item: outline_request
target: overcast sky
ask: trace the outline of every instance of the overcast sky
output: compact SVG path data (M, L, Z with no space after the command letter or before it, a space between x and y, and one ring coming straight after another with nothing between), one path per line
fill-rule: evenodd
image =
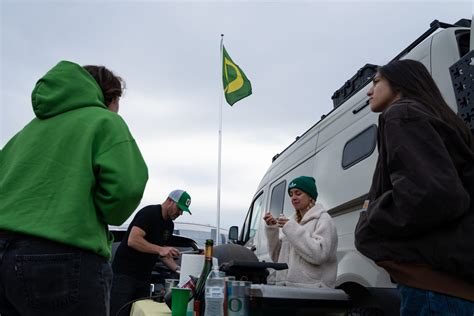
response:
M169 191L178 188L186 189L192 197L192 216L185 215L178 220L215 225L217 198L218 112L222 97L221 65L219 47L221 33L225 34L224 43L230 56L243 70L252 83L254 94L238 102L232 107L223 102L222 176L221 197L221 227L241 225L257 186L274 156L332 109L331 95L365 63L385 64L426 30L434 19L449 23L472 16L472 1L348 1L344 2L306 1L42 1L1 0L0 148L34 117L29 97L36 81L60 60L69 60L82 64L103 64L126 80L127 89L121 101L120 114L126 121L141 150L149 168L149 181L140 207L163 202Z

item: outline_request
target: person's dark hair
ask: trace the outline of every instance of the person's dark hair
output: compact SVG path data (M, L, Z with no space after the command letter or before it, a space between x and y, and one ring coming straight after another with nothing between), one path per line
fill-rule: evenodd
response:
M465 124L447 104L432 77L424 65L420 62L413 60L406 59L393 61L384 66L378 68L379 75L387 80L394 92L399 93L401 97L411 99L420 103L427 108L439 118L444 121L457 128L465 140L467 144L472 145L472 137L470 132Z
M105 105L109 105L114 99L121 96L125 87L125 83L121 77L114 75L112 71L103 66L87 65L82 67L89 72L94 78L97 82L101 88L104 97Z

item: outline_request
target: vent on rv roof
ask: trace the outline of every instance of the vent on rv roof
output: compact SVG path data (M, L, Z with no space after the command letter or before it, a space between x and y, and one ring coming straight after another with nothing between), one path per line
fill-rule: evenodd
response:
M455 26L462 27L469 27L467 28L471 27L471 20L467 19L461 19L455 23L454 24Z

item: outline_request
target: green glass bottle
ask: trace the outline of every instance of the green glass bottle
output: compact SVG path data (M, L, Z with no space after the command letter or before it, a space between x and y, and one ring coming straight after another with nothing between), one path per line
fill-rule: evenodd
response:
M212 269L213 251L213 239L207 239L205 245L205 260L204 265L196 285L196 288L194 298L194 316L202 316L204 309L204 301L205 285L207 278L209 274Z

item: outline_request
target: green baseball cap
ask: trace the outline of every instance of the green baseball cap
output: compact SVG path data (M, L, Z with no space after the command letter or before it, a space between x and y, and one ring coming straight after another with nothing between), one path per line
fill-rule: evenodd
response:
M192 214L189 209L189 207L191 203L191 198L189 194L186 191L182 190L174 190L169 194L169 198L171 198L177 205L182 211L186 211L190 214Z

